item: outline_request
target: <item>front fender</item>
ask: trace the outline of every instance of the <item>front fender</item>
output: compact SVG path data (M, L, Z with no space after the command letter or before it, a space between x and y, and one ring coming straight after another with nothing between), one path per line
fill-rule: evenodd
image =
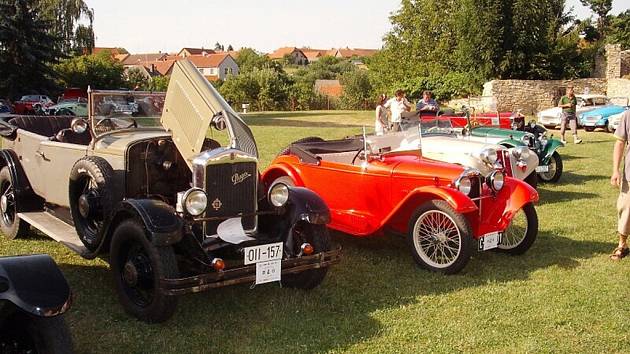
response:
M321 197L310 189L299 187L289 187L289 194L288 209L290 224L294 226L297 222L304 221L313 224L317 224L324 225L330 223L330 211L327 205Z
M504 231L510 223L516 212L522 208L525 204L538 202L539 198L538 192L534 188L522 181L510 177L506 177L503 189L492 198L486 198L481 200L480 215L480 222L475 233L477 235L483 235L491 232L500 231Z
M39 317L52 317L64 313L71 305L71 292L68 284L64 276L52 258L47 255L31 255L15 257L0 257L0 300L7 301L23 311Z
M554 139L550 139L546 145L543 151L543 158L542 158L540 163L541 165L545 165L549 164L551 157L555 151L559 148L565 146L559 141Z
M280 177L287 176L291 178L295 182L296 186L304 186L303 182L298 171L291 164L283 162L275 162L267 169L262 173L261 178L265 185L265 190L267 190L276 179ZM277 159L287 158L291 158L283 156Z
M147 236L152 243L157 246L167 246L175 244L181 241L183 237L183 223L180 217L176 213L173 207L161 201L150 199L126 199L120 203L111 220L106 231L106 235L105 239L109 241L116 227L123 221L130 218L135 218L142 222L147 232Z
M504 146L508 148L512 148L522 146L527 146L527 145L520 141L513 139L504 139L497 144L500 145Z

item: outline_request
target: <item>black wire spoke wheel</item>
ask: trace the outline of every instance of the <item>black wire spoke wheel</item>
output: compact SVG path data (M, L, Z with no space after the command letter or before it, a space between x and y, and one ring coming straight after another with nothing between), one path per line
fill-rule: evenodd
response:
M122 222L113 233L110 249L110 261L119 300L127 313L143 321L150 323L156 323L168 320L175 311L177 303L177 297L164 294L160 286L160 280L165 279L170 279L179 277L178 265L173 248L169 246L156 247L148 240L144 230L144 226L134 219L129 219Z
M8 167L4 167L0 171L0 229L7 239L13 239L18 237L27 235L29 230L29 224L21 220L17 215L17 197L15 191L15 183Z
M296 257L301 255L302 251L302 245L306 243L310 244L313 248L313 254L330 251L331 247L329 232L325 225L317 225L304 222L300 222L293 227L290 232L292 233L285 244L285 256L290 257ZM322 268L310 269L299 273L284 275L281 280L283 286L308 290L317 287L324 279L328 271L328 266Z

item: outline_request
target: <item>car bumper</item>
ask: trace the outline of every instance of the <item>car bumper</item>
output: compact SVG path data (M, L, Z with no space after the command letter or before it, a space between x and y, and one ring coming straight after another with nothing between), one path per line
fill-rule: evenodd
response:
M216 288L246 283L254 283L256 279L256 264L242 266L221 271L197 275L189 277L173 279L161 279L160 284L162 292L168 295L181 295L191 293L196 293ZM338 249L309 256L282 260L281 264L282 270L282 276L286 275L299 273L307 270L327 267L340 262L341 256L341 248Z
M551 126L552 125L560 125L561 123L561 121L559 117L543 116L539 116L538 118L538 122L539 124Z

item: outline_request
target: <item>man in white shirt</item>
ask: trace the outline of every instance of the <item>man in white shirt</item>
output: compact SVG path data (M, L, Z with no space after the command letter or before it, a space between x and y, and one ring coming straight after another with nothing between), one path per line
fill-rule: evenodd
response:
M386 102L384 106L385 108L389 108L391 112L392 131L400 131L401 129L400 122L401 124L401 117L402 113L406 111L410 111L412 106L410 102L406 99L404 90L397 90L395 93L395 97Z

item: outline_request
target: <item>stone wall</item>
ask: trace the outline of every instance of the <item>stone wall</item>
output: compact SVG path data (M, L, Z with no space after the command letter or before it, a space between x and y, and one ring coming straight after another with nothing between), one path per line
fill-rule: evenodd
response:
M496 110L501 111L511 111L520 110L525 114L533 114L541 110L555 106L558 98L563 95L565 90L568 85L574 86L576 93L606 94L607 90L607 80L599 78L590 78L586 79L564 80L494 80L484 84L483 97L493 96L495 100L483 100L487 102L496 101ZM486 107L485 105L480 109L491 110L495 107Z
M626 79L608 79L607 95L610 97L630 97L630 80Z
M613 79L621 77L621 45L617 44L607 44L605 47L607 61L606 78Z

